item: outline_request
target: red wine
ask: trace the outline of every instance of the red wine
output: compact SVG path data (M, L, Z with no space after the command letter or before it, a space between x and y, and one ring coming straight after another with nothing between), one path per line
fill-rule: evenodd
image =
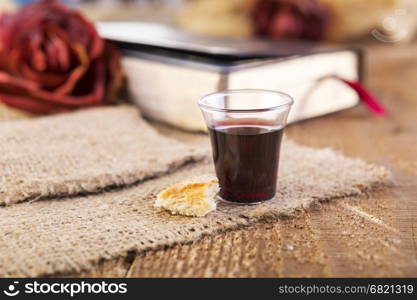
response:
M213 157L217 176L219 181L220 189L220 197L228 201L243 203L254 203L270 199L275 195L280 148L283 132L282 128L276 129L260 120L255 120L240 120L239 124L233 123L220 124L214 128L209 128L210 137L213 150Z

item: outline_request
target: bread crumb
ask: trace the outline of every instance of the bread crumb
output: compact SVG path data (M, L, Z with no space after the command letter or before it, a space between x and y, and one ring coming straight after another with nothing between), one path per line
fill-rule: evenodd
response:
M163 190L157 196L154 206L157 208L168 210L172 214L176 214L194 217L201 217L216 209L216 204L215 197L218 192L219 188L217 179L213 176L207 175L199 175L201 176L189 178Z

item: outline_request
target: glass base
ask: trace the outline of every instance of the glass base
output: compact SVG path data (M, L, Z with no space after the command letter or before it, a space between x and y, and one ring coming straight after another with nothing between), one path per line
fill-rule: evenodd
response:
M275 197L272 197L268 199L263 200L255 202L238 202L224 199L219 195L216 196L216 197L220 202L225 203L231 205L243 206L247 205L250 206L254 205L258 205L265 202L271 201Z

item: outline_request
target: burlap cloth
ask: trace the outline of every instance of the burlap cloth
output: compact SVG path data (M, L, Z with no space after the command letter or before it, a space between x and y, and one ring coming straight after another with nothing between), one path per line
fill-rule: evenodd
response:
M77 113L29 121L8 122L0 125L0 137L1 153L0 164L2 201L10 203L41 196L49 198L35 202L27 201L13 205L0 207L0 276L33 276L71 273L89 269L101 261L146 251L194 241L204 236L243 227L262 220L272 220L284 215L291 215L315 202L334 199L363 192L383 183L389 178L389 172L383 168L345 157L327 149L318 150L297 145L287 140L283 143L277 195L274 199L257 206L233 206L220 204L216 211L203 218L193 218L170 215L152 208L155 194L165 187L190 176L214 171L210 159L184 165L185 161L195 161L199 159L201 150L194 150L158 134L143 122L131 107L98 109ZM91 195L75 196L64 198L58 196L64 194L99 191L105 186L126 186Z
M160 135L143 120L136 109L130 106L121 106L116 108L112 107L86 110L70 114L65 114L49 117L0 123L0 205L60 195L73 195L82 192L96 192L108 186L123 186L164 173L187 162L203 158L201 153L197 153L195 148L184 145Z

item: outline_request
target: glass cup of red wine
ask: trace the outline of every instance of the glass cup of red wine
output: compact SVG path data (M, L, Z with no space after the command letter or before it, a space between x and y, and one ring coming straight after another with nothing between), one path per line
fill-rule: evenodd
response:
M275 91L250 89L243 89L239 90L228 90L210 94L202 97L198 103L207 125L211 141L215 170L219 181L220 191L218 197L223 201L238 204L256 204L273 198L276 192L276 188L280 149L283 132L293 100L290 96L284 93Z

